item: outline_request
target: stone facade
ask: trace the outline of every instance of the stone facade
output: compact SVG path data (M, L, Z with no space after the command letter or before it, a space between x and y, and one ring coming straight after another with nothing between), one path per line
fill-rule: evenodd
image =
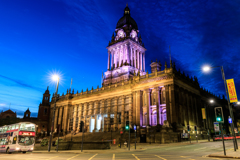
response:
M16 118L16 112L13 112L13 111L9 109L9 110L3 112L3 110L0 114L0 119L12 118Z
M161 69L161 62L151 62L152 74L145 71L145 49L140 36L136 22L130 16L130 11L127 6L124 11L124 15L119 21L111 42L109 42L108 48L108 61L107 70L104 75L102 87L75 93L71 90L67 90L67 94L60 96L53 96L51 103L51 109L49 123L52 122L53 114L55 114L53 130L56 132L58 124L64 132L71 131L79 132L80 122L83 121L87 132L102 132L122 130L124 129L126 121L130 121L130 124L134 124L143 129L149 126L172 126L175 131L186 130L188 124L192 129L197 126L199 132L204 130L204 124L202 118L201 110L207 102L208 99L205 94L204 90L200 88L198 81L196 77L192 78L176 70L175 65L170 62L170 66L164 65L164 69ZM56 97L56 108L54 111L55 99Z

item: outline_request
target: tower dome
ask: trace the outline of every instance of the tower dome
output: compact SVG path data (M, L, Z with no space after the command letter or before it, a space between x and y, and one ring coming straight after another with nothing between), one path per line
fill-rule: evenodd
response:
M128 4L127 4L124 10L124 16L120 18L116 26L116 29L121 28L125 25L126 25L130 26L131 24L132 29L134 29L138 30L138 28L137 24L134 19L130 16L130 8L129 10Z

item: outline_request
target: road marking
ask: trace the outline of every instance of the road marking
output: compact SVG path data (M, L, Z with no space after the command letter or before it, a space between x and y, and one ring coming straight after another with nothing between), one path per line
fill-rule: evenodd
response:
M194 151L204 149L207 147L202 147L204 148L195 149Z
M68 160L72 159L80 155L80 154L77 155L67 159Z
M56 157L52 157L48 159L45 160L49 160L57 157L59 156L54 156Z
M95 154L95 155L88 159L89 160L93 159L97 154Z
M157 155L154 155L157 157L164 160L168 160Z
M115 154L113 154L113 156L112 160L115 160Z
M138 157L133 154L132 155L138 160L140 160Z

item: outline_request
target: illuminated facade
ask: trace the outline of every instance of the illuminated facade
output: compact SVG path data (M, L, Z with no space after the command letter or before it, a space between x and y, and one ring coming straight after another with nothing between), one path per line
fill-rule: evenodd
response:
M52 98L50 118L48 122L51 122L53 116L54 99L57 98L56 109L54 123L54 128L55 132L58 125L60 125L63 131L69 131L73 130L79 132L80 122L84 120L86 132L100 132L113 130L114 131L125 128L125 121L129 120L130 124L134 124L144 129L147 126L165 125L170 124L180 130L186 129L188 124L193 128L197 125L199 131L203 130L203 124L201 110L204 106L205 99L202 94L203 90L199 86L197 78L191 78L176 70L174 64L170 63L169 67L165 63L163 70L160 62L153 62L150 64L152 73L145 72L145 54L146 50L139 35L137 24L130 15L130 10L127 6L124 11L124 16L118 21L117 26L108 47L108 59L107 70L104 74L103 83L103 87L74 93L74 90L67 90L67 94Z

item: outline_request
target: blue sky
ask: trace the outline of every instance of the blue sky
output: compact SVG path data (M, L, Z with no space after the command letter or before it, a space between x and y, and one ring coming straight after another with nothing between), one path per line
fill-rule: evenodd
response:
M107 66L107 50L106 48L118 21L123 15L123 11L127 2L131 11L131 15L137 23L143 41L147 50L146 55L146 68L150 72L150 62L156 59L160 60L162 64L169 61L168 48L171 44L172 58L178 68L191 76L197 76L201 86L206 88L217 95L225 93L222 79L220 69L215 69L211 73L207 74L201 72L201 67L206 64L213 66L223 65L225 70L226 78L234 78L237 91L240 94L240 81L238 78L240 75L239 57L240 45L240 2L237 0L198 0L194 1L190 0L133 0L129 1L115 0L90 0L86 1L76 0L10 0L0 1L0 18L1 22L0 29L0 102L0 110L6 111L11 103L10 109L15 110L20 118L28 107L35 117L38 111L38 106L42 99L42 95L49 85L50 93L54 92L55 86L49 77L51 73L58 72L62 74L59 89L60 94L65 93L70 86L71 78L73 78L73 83L72 88L79 91L97 87L101 85L101 78L102 70L106 72Z

